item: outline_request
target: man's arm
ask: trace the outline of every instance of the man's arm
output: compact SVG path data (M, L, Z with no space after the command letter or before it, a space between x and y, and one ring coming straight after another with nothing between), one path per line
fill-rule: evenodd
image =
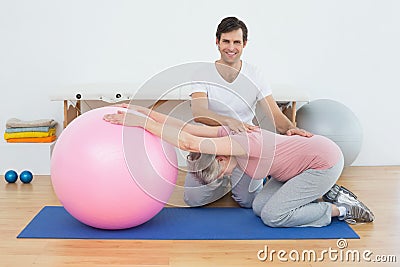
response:
M261 107L262 107L264 112L268 118L274 120L275 127L279 133L289 135L299 135L311 138L312 134L304 130L300 129L293 125L293 124L282 112L276 103L276 102L272 95L268 95L264 99L260 100Z
M256 129L257 127L240 121L230 117L226 116L220 115L208 109L208 101L207 94L203 92L196 92L192 94L191 107L195 123L197 122L212 126L224 125L229 127L231 131L239 132L250 131Z

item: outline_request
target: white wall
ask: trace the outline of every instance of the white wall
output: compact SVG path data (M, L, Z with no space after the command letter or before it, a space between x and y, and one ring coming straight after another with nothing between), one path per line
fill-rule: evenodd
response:
M163 69L180 63L196 61L214 61L218 55L214 42L216 26L223 17L233 14L244 20L249 28L249 40L243 58L263 68L272 84L288 84L308 91L312 99L329 98L341 101L354 111L363 125L365 133L362 151L354 165L400 165L398 133L400 129L398 121L400 113L398 106L400 83L398 78L400 55L399 49L400 45L400 2L395 0L344 0L332 1L310 0L262 0L246 2L241 1L209 0L197 1L171 0L167 1L75 0L0 0L0 89L3 95L0 99L0 131L4 132L5 121L12 116L26 120L51 117L62 123L62 103L49 101L49 96L64 86L83 83L141 83ZM0 159L7 156L0 151Z

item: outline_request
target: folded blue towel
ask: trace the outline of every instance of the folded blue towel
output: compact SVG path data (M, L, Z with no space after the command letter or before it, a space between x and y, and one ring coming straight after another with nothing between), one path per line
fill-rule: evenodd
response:
M24 132L48 132L50 129L50 127L42 126L40 127L22 127L12 128L8 128L4 131L7 133Z

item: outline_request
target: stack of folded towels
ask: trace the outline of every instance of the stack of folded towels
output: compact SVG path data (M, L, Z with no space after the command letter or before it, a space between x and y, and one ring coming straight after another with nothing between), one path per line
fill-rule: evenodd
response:
M48 143L53 142L56 138L56 128L57 122L51 119L45 119L29 121L22 121L18 119L13 118L6 121L6 129L4 135L4 139L9 143Z

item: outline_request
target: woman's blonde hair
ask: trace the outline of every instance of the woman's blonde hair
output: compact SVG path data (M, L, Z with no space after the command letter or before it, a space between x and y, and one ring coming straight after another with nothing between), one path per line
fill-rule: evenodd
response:
M203 185L209 184L217 179L220 171L220 166L216 158L216 155L193 152L190 152L187 157L187 161L188 171L194 174L195 179L199 181Z

